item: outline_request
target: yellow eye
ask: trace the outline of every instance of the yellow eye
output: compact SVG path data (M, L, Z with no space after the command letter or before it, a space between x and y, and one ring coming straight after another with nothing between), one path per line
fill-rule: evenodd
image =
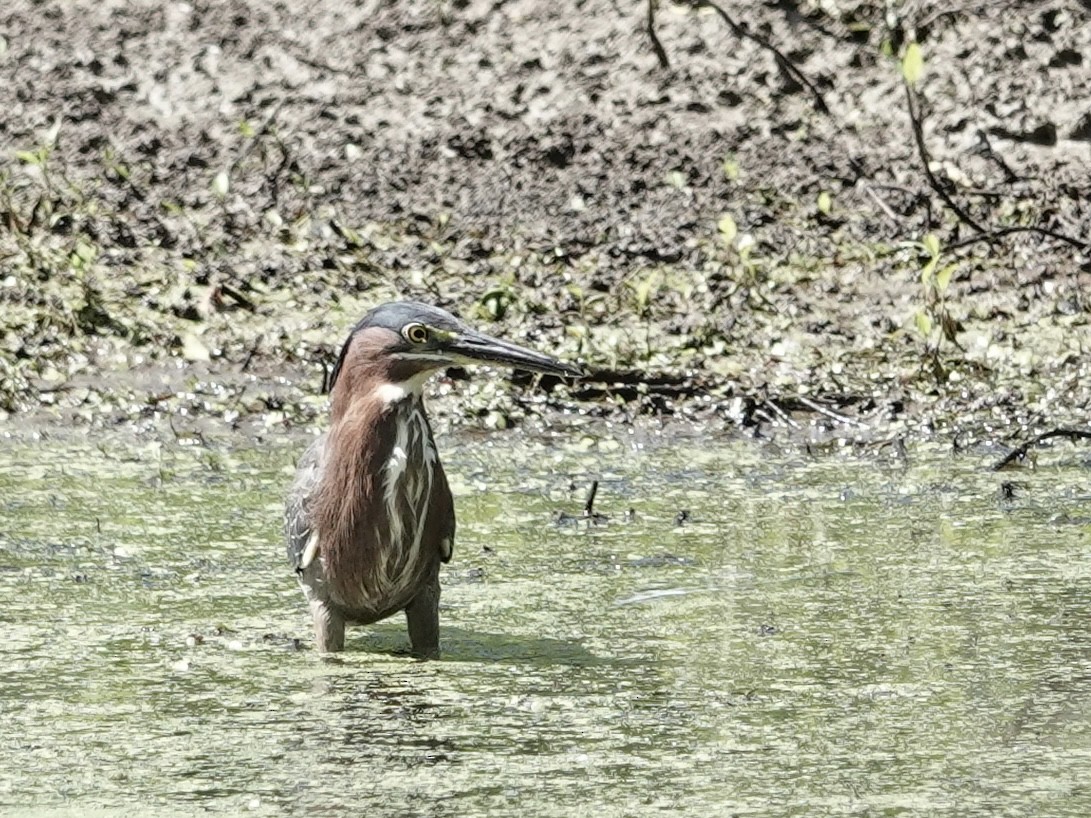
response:
M417 323L412 323L405 326L402 331L403 337L412 344L423 344L427 342L429 337L428 329L423 324Z

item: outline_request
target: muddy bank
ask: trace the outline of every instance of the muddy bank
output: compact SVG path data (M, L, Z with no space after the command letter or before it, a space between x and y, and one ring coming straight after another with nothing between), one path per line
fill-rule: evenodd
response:
M941 12L876 4L731 4L733 29L716 11L661 7L654 28L670 63L663 68L645 29L644 6L589 2L573 10L532 2L314 4L298 10L245 1L130 5L128 2L12 3L0 14L0 144L0 310L0 406L10 427L208 425L226 430L308 426L321 417L320 379L350 325L374 302L406 296L446 306L490 331L586 363L596 374L581 386L460 376L436 382L435 409L457 425L507 427L544 417L668 418L721 430L859 435L948 434L987 438L1053 425L1087 423L1091 398L1088 348L1091 127L1086 108L1091 37L1087 6L1072 2L996 3ZM915 38L924 57L916 141L898 58Z

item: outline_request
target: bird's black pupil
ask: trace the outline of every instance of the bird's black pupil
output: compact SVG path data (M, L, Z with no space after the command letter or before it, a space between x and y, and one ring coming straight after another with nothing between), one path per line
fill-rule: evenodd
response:
M427 338L427 331L421 325L414 325L409 330L409 336L410 340L416 343L423 343Z

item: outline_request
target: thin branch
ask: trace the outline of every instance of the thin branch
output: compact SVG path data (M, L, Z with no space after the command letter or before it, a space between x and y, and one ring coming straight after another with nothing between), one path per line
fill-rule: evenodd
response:
M1062 233L1045 228L1034 226L1013 226L994 230L945 246L947 251L951 251L984 241L993 242L1009 235L1021 233L1031 233L1055 239L1078 249L1091 249L1091 242L1084 242Z
M772 411L772 413L787 425L797 429L801 428L799 424L792 419L789 415L774 402L767 398L762 400L762 403Z
M695 9L708 8L713 9L731 29L736 36L750 41L773 54L780 68L813 95L816 109L825 114L830 115L830 110L822 94L815 84L780 50L766 39L750 31L748 26L739 23L729 16L723 8L710 0L692 0Z
M1032 447L1046 440L1059 437L1071 440L1086 439L1091 440L1091 431L1071 429L1062 429L1058 428L1037 436L1014 450L992 467L992 471L1001 471L1013 463L1024 459Z
M918 153L929 185L962 222L974 229L978 234L947 246L945 250L954 250L984 241L991 243L1009 235L1020 233L1031 233L1055 239L1078 249L1084 249L1091 247L1090 243L1047 228L1032 226L1016 226L1001 228L995 228L984 226L968 214L954 199L933 172L930 166L931 158L925 143L923 116L921 112L919 97L911 85L907 81L905 85L908 109Z
M646 28L654 51L658 59L661 69L670 69L670 64L669 59L657 35L655 28L655 8L658 0L648 0L647 5L647 15Z
M905 82L905 86L908 109L918 153L921 160L926 178L930 186L940 197L962 222L969 226L979 233L985 233L990 232L982 226L957 203L940 182L933 172L930 166L931 159L925 143L923 128L923 118L921 113L917 94L909 82Z
M594 514L593 507L599 484L598 480L593 480L583 509L584 516L589 517Z
M1007 163L1002 156L994 150L987 134L983 131L978 131L978 139L982 146L981 153L998 167L1000 168L1005 175L1005 179L1006 183L1011 184L1020 181L1020 177Z
M816 412L841 423L854 426L861 427L865 425L859 421L831 410L803 396L797 396L795 400Z
M857 180L863 189L872 199L884 214L896 225L900 226L902 222L892 209L878 193L874 186L865 176L861 175Z

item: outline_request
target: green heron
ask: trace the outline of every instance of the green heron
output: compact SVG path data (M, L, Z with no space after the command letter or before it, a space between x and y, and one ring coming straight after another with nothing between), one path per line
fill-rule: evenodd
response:
M345 623L370 624L405 610L412 652L419 657L437 657L439 652L439 565L451 559L455 532L453 500L422 401L424 381L441 368L470 364L497 365L563 376L580 376L581 370L550 357L475 331L446 311L416 302L382 304L368 312L350 333L330 374L331 425L303 454L286 506L287 551L312 612L317 648L324 652L343 650Z

